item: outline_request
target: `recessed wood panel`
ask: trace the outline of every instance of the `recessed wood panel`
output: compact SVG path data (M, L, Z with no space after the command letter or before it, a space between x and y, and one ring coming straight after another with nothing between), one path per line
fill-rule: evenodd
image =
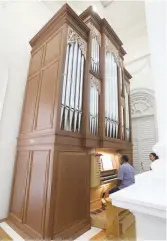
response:
M49 160L49 151L34 151L33 153L31 167L30 185L29 188L27 206L26 220L26 224L32 228L40 234L42 234L44 227L44 216L45 212L46 196L47 181L48 175L47 177L48 172Z
M90 191L89 187L90 185L89 181L90 173L90 162L89 157L86 153L80 152L81 153L73 152L59 152L57 161L56 186L56 197L54 219L54 231L53 236L60 232L64 231L68 228L74 226L77 222L81 222L81 220L88 218L89 214L89 197Z
M58 70L58 62L55 62L55 63L51 65L43 71L42 75L40 92L38 106L36 120L36 130L42 130L49 129L53 127L54 108L55 100L56 96L55 95L56 86Z
M10 211L18 218L21 220L22 219L24 202L25 197L26 181L27 173L28 169L29 157L29 151L25 151L21 152L18 152L17 158L16 161L15 177L14 181L13 192L12 198L11 209Z
M38 88L39 76L37 75L28 81L26 93L26 95L23 112L23 115L21 129L21 133L27 133L32 131L33 129L33 124L34 118L35 108L37 97Z
M46 43L46 47L44 61L45 63L50 61L55 58L59 56L61 48L61 32L60 32L57 34Z
M31 75L40 70L41 66L42 66L42 62L43 48L41 48L33 54L31 58L30 68L29 73Z

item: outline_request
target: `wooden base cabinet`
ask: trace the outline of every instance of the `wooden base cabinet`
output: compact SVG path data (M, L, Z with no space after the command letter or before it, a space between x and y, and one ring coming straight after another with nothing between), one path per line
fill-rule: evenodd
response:
M69 237L74 238L90 228L89 206L90 196L89 180L90 176L90 163L88 151L84 149L67 149L60 147L53 149L52 147L38 146L40 147L31 148L31 150L19 150L17 155L12 199L11 203L9 220L12 220L15 224L32 238L61 238L68 239Z

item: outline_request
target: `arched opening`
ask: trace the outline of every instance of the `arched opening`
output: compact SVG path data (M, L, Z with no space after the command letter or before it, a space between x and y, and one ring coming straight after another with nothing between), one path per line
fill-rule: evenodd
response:
M149 154L152 150L153 145L155 144L157 139L156 128L155 111L155 107L154 92L150 90L146 89L138 89L131 91L131 103L132 123L132 127L133 149L133 161L135 170L137 174L150 169L150 165Z

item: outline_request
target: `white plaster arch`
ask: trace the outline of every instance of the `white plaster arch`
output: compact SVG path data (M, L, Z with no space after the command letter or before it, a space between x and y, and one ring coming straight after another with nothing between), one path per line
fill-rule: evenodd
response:
M131 108L132 118L136 118L144 116L153 115L155 116L155 104L154 91L150 89L144 88L139 88L131 91Z
M140 173L144 171L148 171L150 167L149 154L152 150L153 145L155 144L157 139L156 116L155 104L154 91L149 89L143 88L139 88L131 91L131 101L132 123L132 128L133 146L134 162L134 166L136 173Z

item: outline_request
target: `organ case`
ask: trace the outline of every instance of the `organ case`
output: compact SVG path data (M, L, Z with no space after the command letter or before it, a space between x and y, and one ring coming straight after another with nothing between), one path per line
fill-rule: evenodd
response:
M30 42L32 49L21 122L18 140L16 161L11 199L9 216L8 220L28 234L30 238L55 239L74 239L90 228L90 203L92 195L95 189L90 189L91 163L91 153L94 148L100 152L116 153L116 152L132 154L129 83L130 75L123 66L123 56L125 52L122 47L122 43L105 19L101 19L90 7L79 16L66 4L57 13L37 34ZM102 183L100 182L96 188L100 188Z

